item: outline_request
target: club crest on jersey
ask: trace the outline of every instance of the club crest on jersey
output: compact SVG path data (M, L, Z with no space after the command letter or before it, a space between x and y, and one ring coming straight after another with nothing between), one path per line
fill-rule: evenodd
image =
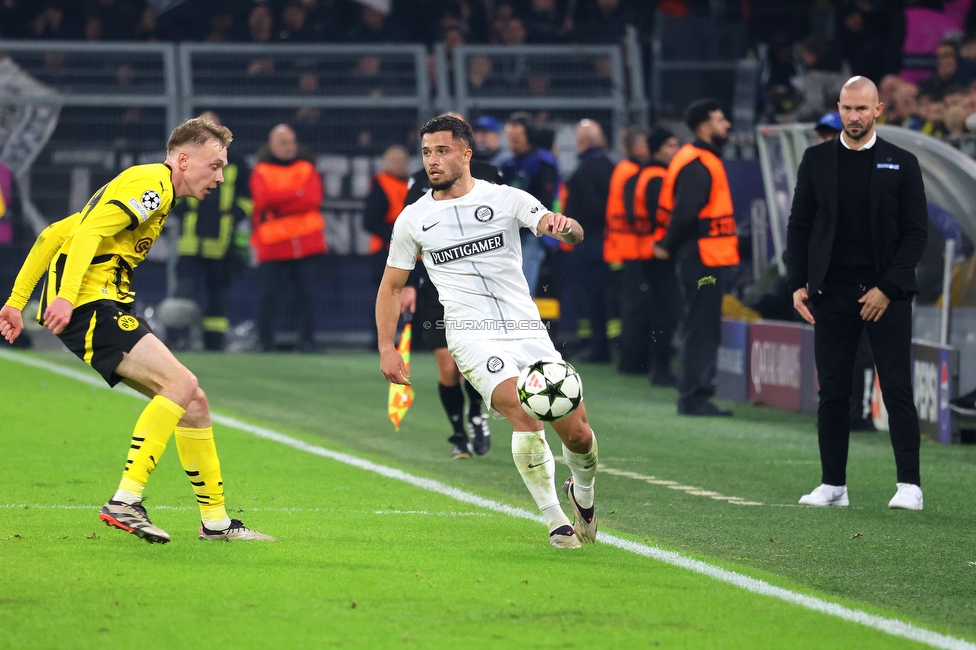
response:
M434 265L439 265L444 263L453 261L490 252L504 247L504 240L503 233L500 232L496 234L462 243L446 248L430 252Z
M475 218L480 222L485 223L489 221L493 218L493 211L491 207L486 205L482 205L477 207L474 213Z
M142 193L141 201L143 206L150 211L155 211L161 206L161 199L159 194L151 189Z
M498 372L504 368L504 361L500 358L496 356L491 356L487 361L486 366L488 371L493 374Z

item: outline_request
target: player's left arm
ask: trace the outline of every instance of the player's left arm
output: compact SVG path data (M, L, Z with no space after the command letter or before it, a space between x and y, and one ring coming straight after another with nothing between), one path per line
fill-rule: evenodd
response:
M537 235L549 235L565 243L572 245L580 243L584 237L584 231L577 221L563 214L550 212L542 217L537 226Z

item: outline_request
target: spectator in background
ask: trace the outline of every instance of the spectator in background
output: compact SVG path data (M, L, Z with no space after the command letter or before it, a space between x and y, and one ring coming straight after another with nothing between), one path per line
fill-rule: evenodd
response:
M936 74L919 84L919 92L930 95L935 100L943 99L948 92L963 88L973 80L973 74L968 61L966 65L960 65L959 50L958 45L952 41L944 40L939 45L936 51Z
M695 140L681 148L671 161L661 190L659 220L667 229L654 254L662 259L673 259L681 297L682 316L678 334L679 355L678 398L678 414L696 416L731 416L731 412L720 408L711 401L715 393L715 377L721 330L721 309L730 269L740 263L731 193L721 156L722 147L727 140L730 125L718 103L711 100L700 100L687 107L685 122L695 136Z
M77 39L81 34L80 23L81 17L78 7L73 7L74 11L69 11L63 2L56 0L49 0L44 4L44 9L30 21L29 32L31 38L57 40Z
M814 129L818 138L818 143L822 143L826 141L834 139L838 137L843 128L842 121L838 112L835 111L824 115L818 122Z
M388 148L383 155L383 169L372 178L369 193L366 198L363 214L363 226L370 234L369 251L372 263L372 279L377 288L384 272L394 222L404 207L408 189L408 176L407 169L409 158L407 151L402 146L395 145Z
M582 43L599 44L616 44L622 42L628 24L633 24L633 19L629 10L623 6L620 0L596 0L596 9L586 21L579 25L577 33L578 40Z
M898 90L905 82L897 74L888 74L883 77L878 84L879 100L883 106L883 113L878 119L878 124L885 124L890 122L894 104L895 96Z
M946 131L944 121L947 108L945 101L934 101L929 105L925 116L925 120L918 130L922 133L934 137L940 138L945 135ZM961 107L956 107L961 110Z
M797 121L809 121L816 120L836 104L840 90L846 80L850 77L849 68L832 50L830 44L821 36L812 36L803 40L800 45L800 55L806 70L801 77L803 101L795 112L794 117Z
M967 132L966 125L966 119L968 115L965 108L961 106L954 106L946 109L943 120L944 128L944 135L960 136Z
M252 214L246 163L241 156L228 151L228 163L223 169L224 182L210 195L201 200L191 197L180 200L170 214L171 220L180 225L180 237L177 243L177 285L174 297L198 302L203 294L203 347L209 351L224 351L229 324L227 316L231 283L238 270L250 260L246 239L242 242L237 235L238 229ZM188 332L167 328L167 342L175 349L189 348ZM221 122L214 112L206 112L200 116L220 126Z
M910 127L915 126L916 131L924 120L920 117L918 102L919 94L918 85L903 81L894 88L890 109L886 111L884 123L890 125Z
M872 8L868 6L866 11L865 2L851 2L837 10L839 21L837 36L842 57L848 62L852 74L864 76L874 80L880 80L884 71L885 55L884 50L886 40Z
M506 0L500 2L495 3L491 16L491 28L489 34L489 42L493 44L504 44L505 40L505 34L509 21L517 16L513 2Z
M274 19L270 7L265 4L257 4L250 12L248 16L248 25L249 43L268 44L273 41ZM247 68L247 75L258 75L273 74L275 70L274 58L266 57L251 60Z
M484 162L498 167L501 163L505 156L505 152L501 149L501 125L498 120L488 115L483 115L474 121L473 130L475 141L475 151L473 160Z
M281 25L277 35L277 41L284 43L307 43L315 40L307 24L308 12L304 3L300 0L290 0L282 11Z
M376 7L365 5L361 8L359 20L345 33L345 41L352 43L364 43L385 44L402 42L405 37L396 25L389 20L390 16Z
M210 18L210 30L204 38L206 42L218 43L229 42L233 39L235 23L235 17L233 12L229 11L219 11L212 14Z
M557 44L566 42L572 32L573 24L571 18L559 11L556 0L531 0L526 17L526 26L528 33L528 42L535 44Z
M290 313L280 305L279 297L293 292L295 300L291 312L295 315L299 332L298 350L306 352L314 351L314 299L313 286L316 274L317 258L326 252L325 225L320 211L324 194L322 181L314 166L309 152L299 150L294 130L285 123L271 129L267 146L257 153L258 162L250 176L250 189L253 200L252 234L251 242L256 252L261 290L258 318L259 339L262 351L275 350L274 333L276 314Z
M580 315L586 319L587 326L579 328L587 334L588 344L578 359L585 362L607 363L611 360L607 336L607 296L608 270L603 258L603 247L605 212L614 165L607 155L607 141L601 126L593 120L583 119L576 125L575 138L579 164L565 184L566 195L563 207L564 214L580 223L587 235L585 239L574 247L566 259L579 281L576 293Z
M556 192L560 181L557 163L551 153L540 148L533 140L534 128L528 115L524 113L516 113L511 116L505 126L505 131L512 157L502 163L501 172L505 184L526 191L540 201L545 208L551 210L556 198ZM540 269L546 254L544 244L529 230L523 229L521 233L522 255L522 266L532 297L536 295Z

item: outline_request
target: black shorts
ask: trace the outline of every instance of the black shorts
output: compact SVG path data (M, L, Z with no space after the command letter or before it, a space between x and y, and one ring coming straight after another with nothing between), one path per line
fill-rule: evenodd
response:
M423 332L424 343L430 350L447 347L445 327L443 326L444 316L444 308L440 302L437 290L429 278L424 277L419 283L417 296L419 314L421 318L419 325ZM417 329L417 323L413 326Z
M124 353L128 353L144 336L153 333L148 324L132 312L133 305L109 300L99 300L76 307L73 311L70 322L58 337L67 348L86 363L92 366L105 380L111 386L118 384L123 378L114 372L123 358Z

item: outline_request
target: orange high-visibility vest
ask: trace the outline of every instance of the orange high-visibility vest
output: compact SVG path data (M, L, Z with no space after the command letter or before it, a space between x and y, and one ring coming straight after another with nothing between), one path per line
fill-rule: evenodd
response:
M319 207L322 196L318 196L314 206L310 205L282 215L277 209L260 210L256 209L254 214L255 230L253 237L258 244L271 245L321 232L325 226ZM270 193L292 193L299 189L304 190L317 172L315 168L309 161L298 160L288 166L259 163L254 172L262 178Z
M666 167L654 165L645 168L639 173L634 191L634 206L635 228L639 234L638 248L639 252L639 259L651 259L653 255L654 244L661 239L666 231L664 225L657 223L656 213L653 220L647 208L647 187L650 181L655 178L664 178L667 171ZM652 204L657 205L657 196Z
M711 190L707 202L698 215L698 243L701 260L705 266L713 267L738 265L740 261L731 193L723 163L713 152L686 143L676 154L667 169L659 200L658 221L665 229L669 226L674 204L674 184L682 169L696 159L702 162L711 175Z
M641 170L641 166L627 158L616 165L611 178L605 216L604 259L607 263L616 264L621 263L625 260L637 259L637 248L634 238L633 230L627 218L624 194L627 181L637 175Z
M386 196L388 204L388 209L384 219L384 223L392 225L402 211L405 205L405 201L408 191L408 180L399 178L385 172L380 172L373 179L378 183ZM388 244L384 239L375 235L370 235L369 250L370 254L378 253L386 248Z

